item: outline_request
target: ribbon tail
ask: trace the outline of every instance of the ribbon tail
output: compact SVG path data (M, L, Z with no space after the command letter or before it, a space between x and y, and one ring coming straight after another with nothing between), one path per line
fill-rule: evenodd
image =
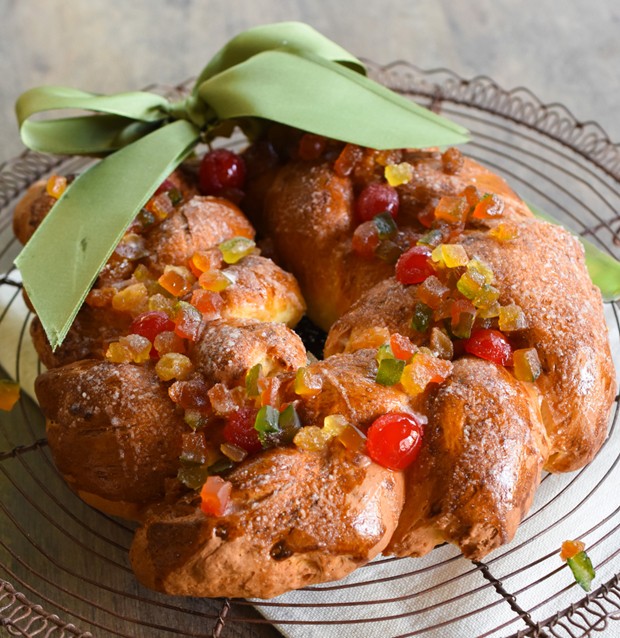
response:
M61 344L87 294L131 222L159 185L189 155L199 138L199 129L189 121L179 120L157 130L102 160L76 179L53 208L15 261L21 272L25 289L54 350Z

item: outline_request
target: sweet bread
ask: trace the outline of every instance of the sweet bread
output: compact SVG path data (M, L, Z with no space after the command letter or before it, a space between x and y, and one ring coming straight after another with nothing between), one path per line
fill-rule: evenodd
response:
M140 522L130 553L133 569L143 585L172 595L270 597L307 585L341 578L380 553L419 557L445 541L456 544L467 558L479 559L511 538L531 503L543 471L572 471L592 460L603 441L616 386L600 295L588 277L580 244L565 230L537 220L501 178L453 149L375 151L282 129L268 132L244 153L247 177L239 207L225 197L201 194L192 163L182 166L160 188L130 228L86 300L62 346L53 353L36 318L30 331L47 370L35 384L56 465L71 487L95 508ZM14 228L24 243L55 201L44 184L35 184L15 210ZM304 314L328 333L323 361L312 358L293 329Z

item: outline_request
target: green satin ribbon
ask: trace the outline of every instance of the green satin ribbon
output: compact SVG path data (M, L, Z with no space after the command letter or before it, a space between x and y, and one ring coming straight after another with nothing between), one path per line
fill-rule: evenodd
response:
M163 97L143 91L103 96L63 87L39 87L21 94L15 106L22 140L31 150L58 154L100 156L106 157L77 178L59 199L16 260L27 293L54 350L62 343L85 297L132 220L166 176L185 159L197 143L230 133L236 124L246 131L266 119L344 141L379 149L438 146L464 143L468 138L467 130L417 105L367 78L362 63L336 44L302 23L282 23L254 28L237 36L218 52L201 73L189 98L173 104ZM41 112L76 110L97 113L40 120L31 119Z

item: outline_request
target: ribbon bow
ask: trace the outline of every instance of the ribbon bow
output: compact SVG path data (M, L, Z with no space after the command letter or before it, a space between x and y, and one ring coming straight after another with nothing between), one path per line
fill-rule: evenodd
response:
M60 198L16 260L27 293L53 348L61 344L90 288L129 225L161 182L184 160L200 140L208 141L221 134L229 134L236 124L247 130L250 124L267 119L339 140L379 149L449 145L467 141L467 131L366 78L363 63L336 44L302 23L282 23L250 29L234 38L205 66L188 98L176 104L149 92L134 92L103 96L63 87L42 87L29 90L18 98L16 110L23 142L33 150L57 154L107 156L76 179ZM89 110L98 114L44 120L31 120L31 116L44 111Z

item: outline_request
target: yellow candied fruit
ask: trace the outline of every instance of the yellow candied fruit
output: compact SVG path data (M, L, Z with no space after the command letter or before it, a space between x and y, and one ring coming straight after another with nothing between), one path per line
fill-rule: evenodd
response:
M482 319L489 319L493 318L498 317L500 308L500 303L496 301L485 307L478 308L478 317Z
M449 268L454 268L467 265L469 261L469 258L465 249L461 244L441 244L432 251L431 256L432 260L442 264Z
M202 289L214 292L221 292L231 285L232 281L230 277L220 270L206 270L199 276L198 283Z
M473 305L477 308L482 309L491 307L498 302L499 296L499 290L493 286L484 283L472 300Z
M445 196L440 199L435 208L434 213L435 218L453 224L465 222L470 209L470 205L465 197L455 196Z
M19 384L8 379L0 379L0 410L9 411L12 409L19 399L20 395L20 388Z
M384 170L384 175L389 185L395 187L410 182L413 177L413 166L407 162L402 162L398 164L388 164Z
M193 274L185 266L178 266L166 265L163 273L157 281L163 289L176 297L181 297L188 293L191 289L196 280Z
M490 266L484 262L479 259L474 257L467 263L467 267L468 271L477 273L483 276L487 284L492 284L494 280L494 273Z
M239 236L223 242L218 246L222 254L223 260L228 264L235 264L244 257L255 252L256 245L254 241L245 237Z
M165 312L168 316L173 317L176 312L176 308L177 300L166 296L160 293L156 293L148 298L148 309L152 311L160 311Z
M321 427L311 425L302 427L297 433L294 438L293 441L297 448L306 451L317 452L325 449L331 438Z
M188 378L193 371L193 365L190 359L186 355L171 352L163 355L159 360L155 366L155 370L160 379L164 381L169 381L173 379L184 380Z
M117 292L112 298L112 307L117 311L129 313L133 315L137 315L141 313L147 308L148 302L148 292L144 283L136 283L128 286Z
M66 189L67 185L67 181L64 176L52 175L48 180L46 184L46 190L47 194L56 199L60 198Z
M516 349L513 354L514 372L516 378L522 381L527 381L531 382L536 381L540 375L542 370L541 365L536 348Z
M517 238L519 233L518 225L514 222L510 221L503 221L488 231L488 234L499 242L508 242Z
M296 373L294 384L294 391L296 395L312 397L318 395L322 389L322 380L320 376L314 374L306 367L299 367Z
M129 335L120 337L118 341L110 343L105 355L107 360L116 363L143 363L149 360L152 345L148 338L136 334Z
M445 380L452 372L452 362L438 358L430 354L420 351L413 358L410 364L406 365L403 371L400 382L405 392L411 396L414 396L423 392L429 383L439 383Z
M138 264L133 273L133 277L139 282L145 283L150 282L154 280L154 276L146 266L142 264Z
M462 295L468 299L473 300L480 291L481 289L486 283L485 276L476 270L466 270L457 282L457 289Z
M323 430L330 438L339 437L349 425L347 418L340 414L327 415L324 419Z
M498 316L499 318L499 329L502 331L509 332L527 328L528 323L524 313L520 306L515 304L511 304L506 306L500 307Z

